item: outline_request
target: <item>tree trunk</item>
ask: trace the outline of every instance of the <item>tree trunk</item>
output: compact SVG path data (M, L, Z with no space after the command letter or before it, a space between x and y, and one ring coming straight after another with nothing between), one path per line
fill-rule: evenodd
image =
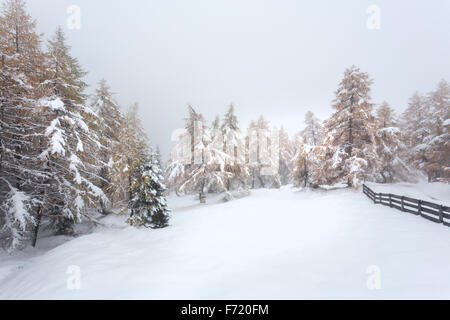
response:
M203 177L202 180L200 187L199 196L200 203L204 204L205 202L206 204L206 196L204 192L205 180Z
M38 234L42 218L43 212L43 206L42 204L39 208L39 210L36 225L33 234L32 242L32 246L33 248L36 246Z

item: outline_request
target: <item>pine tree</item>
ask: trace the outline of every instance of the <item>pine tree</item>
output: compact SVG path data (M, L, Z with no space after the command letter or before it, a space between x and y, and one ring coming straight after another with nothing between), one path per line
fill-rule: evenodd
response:
M333 103L333 107L336 111L332 115L325 123L325 130L328 134L325 138L325 146L327 149L325 160L323 167L323 175L328 184L339 183L337 182L345 183L349 186L357 187L363 179L373 180L376 173L377 159L374 144L374 136L376 128L374 118L372 114L372 103L370 103L370 88L372 81L367 73L361 72L359 68L352 66L345 71L343 80L340 83L336 92L336 97Z

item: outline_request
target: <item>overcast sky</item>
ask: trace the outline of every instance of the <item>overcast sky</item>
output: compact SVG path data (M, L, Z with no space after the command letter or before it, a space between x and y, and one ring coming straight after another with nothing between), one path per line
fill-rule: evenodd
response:
M49 38L59 24L66 32L73 53L89 73L87 80L93 89L100 78L105 78L117 94L117 99L124 108L135 101L140 102L142 121L153 143L160 145L163 153L169 152L170 137L173 130L183 126L183 119L186 115L186 105L190 103L211 121L217 113L222 115L230 101L234 103L242 127L246 128L250 120L262 114L275 125L283 124L291 134L302 128L305 111L311 110L322 120L332 112L330 103L345 68L353 64L368 72L375 81L371 97L376 104L386 99L399 113L406 108L408 99L415 90L427 92L433 89L441 78L450 80L450 0L382 1L348 0L344 1L244 0L126 0L121 1L101 0L28 0L28 10L38 23L38 29ZM77 5L81 10L81 29L67 28L67 7ZM381 10L380 29L370 30L366 23L369 16L366 11L369 5L377 5Z

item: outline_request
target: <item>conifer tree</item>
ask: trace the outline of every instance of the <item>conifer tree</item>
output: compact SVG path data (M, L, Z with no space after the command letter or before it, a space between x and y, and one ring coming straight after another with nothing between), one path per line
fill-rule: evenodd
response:
M105 79L100 80L97 88L92 98L92 108L98 116L97 131L99 138L100 147L98 155L100 163L100 168L98 173L100 186L103 191L111 201L111 204L119 202L124 198L114 198L113 194L114 194L115 187L111 185L111 176L112 178L111 168L114 164L113 162L114 150L119 142L120 138L119 137L124 120L118 104L113 97L113 93ZM106 203L102 202L101 204L103 214L109 214L109 209Z
M99 200L107 200L102 190L95 185L96 172L98 168L95 158L91 156L96 150L98 144L97 137L89 124L95 120L95 115L92 110L85 106L86 98L84 91L87 85L83 80L85 73L82 69L77 59L72 57L61 28L58 28L53 38L49 41L48 50L49 61L47 69L48 77L46 84L50 91L48 95L40 100L42 108L41 113L45 126L45 138L40 158L43 162L44 168L52 177L45 182L49 185L45 191L45 204L43 211L51 215L52 224L59 234L71 234L74 223L81 221L82 216L89 218L86 208L95 206Z
M450 84L444 80L441 80L438 84L436 90L428 94L427 101L432 114L432 121L434 124L430 131L430 135L423 141L425 153L427 160L424 169L427 173L429 177L429 181L436 181L440 180L445 181L450 181L450 133L449 129L450 109Z
M280 153L279 160L279 171L280 181L282 185L286 185L292 181L292 174L295 164L294 160L296 152L295 153L295 148L292 142L290 141L288 133L287 133L282 126L279 130L279 149Z
M46 173L41 171L38 150L39 142L42 136L42 127L38 114L38 102L42 94L39 88L43 81L45 55L40 48L41 38L35 31L36 23L26 11L25 4L23 0L8 0L3 3L0 18L0 165L0 245L9 250L14 250L23 247L30 239L32 231L37 222L38 208L41 201L40 190L46 177Z
M319 119L315 116L313 112L309 111L305 113L305 125L306 125L304 130L302 130L301 134L303 142L304 143L311 146L315 146L319 144L321 142L322 138L322 125Z
M186 120L186 129L191 137L191 146L192 156L191 163L187 165L185 170L186 174L186 178L178 190L185 192L189 192L194 191L198 192L200 203L206 202L206 196L207 192L212 191L220 192L225 190L225 178L227 174L224 170L225 162L227 157L223 151L221 144L214 143L210 129L206 124L206 122L202 114L196 112L192 106L188 106L189 116ZM216 134L216 138L220 136Z
M148 147L148 139L146 134L139 119L138 112L139 105L135 103L130 107L125 116L121 116L121 125L119 129L116 142L112 144L110 164L108 166L108 181L110 181L107 187L107 191L113 201L113 206L124 206L131 198L130 192L132 183L134 178L133 173L138 165L139 157L144 154Z
M245 140L239 127L237 118L234 109L234 105L230 104L228 109L223 118L221 128L221 132L223 139L223 148L225 163L225 173L224 175L226 180L225 185L228 191L239 188L246 188L246 180L249 174L245 161Z
M319 146L322 142L323 129L319 119L318 120L310 110L305 115L305 128L298 134L297 143L297 152L294 158L295 163L295 167L293 170L293 174L297 185L305 187L310 186L316 187L321 182L321 160L324 156L322 153L324 149Z
M163 182L163 177L161 169L157 163L151 160L155 155L150 155L145 152L140 155L136 165L133 171L133 179L130 190L131 198L128 205L130 212L130 216L126 221L133 226L143 226L153 228L162 228L168 226L169 218L167 204L165 196L166 188Z
M271 138L269 135L269 123L262 114L257 121L252 121L247 131L247 139L246 143L248 152L249 184L253 188L279 188L281 185L280 178L278 172L274 174L268 175L264 174L264 167L271 166L270 148L272 143Z
M343 79L339 84L333 104L333 108L336 110L332 115L325 123L325 130L328 134L325 138L325 147L328 148L323 167L324 180L329 184L340 182L345 183L349 186L356 187L365 179L372 180L376 174L377 158L374 145L374 136L376 128L375 122L372 112L372 104L370 101L370 93L372 81L367 73L361 71L356 66L352 66L345 70Z
M376 150L379 162L377 172L380 176L379 181L385 183L391 183L397 181L405 181L411 178L412 174L402 156L406 151L406 147L403 142L403 136L396 120L394 111L387 102L383 102L377 110L376 118L377 124L377 129L375 137Z
M405 157L410 165L422 172L426 172L426 166L429 161L426 150L426 144L423 143L432 135L434 125L433 123L432 110L430 109L430 105L425 97L416 92L415 92L409 100L408 106L402 116L402 130L404 133L404 140L407 148L405 152ZM428 175L430 181L432 176Z

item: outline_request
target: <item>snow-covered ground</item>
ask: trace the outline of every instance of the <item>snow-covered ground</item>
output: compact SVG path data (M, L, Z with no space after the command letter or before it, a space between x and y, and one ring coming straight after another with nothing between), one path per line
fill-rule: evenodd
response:
M381 184L371 183L366 184L375 192L380 193L389 193L403 196L407 196L415 199L427 201L445 205L450 207L450 184L440 183L433 183L421 182L416 184L412 183Z
M102 221L109 227L100 226L91 233L61 244L65 239L51 237L42 239L38 248L9 256L0 252L0 299L127 299L131 298L162 299L288 299L319 298L365 299L422 298L450 299L450 228L435 224L419 217L373 203L360 192L347 189L328 191L301 191L285 187L279 190L254 190L249 197L224 203L217 196L209 199L207 205L200 205L194 197L170 198L170 203L173 208L171 226L161 230L139 230L125 226L121 217L108 217ZM67 288L67 268L72 265L79 266L81 273L81 289L72 291ZM368 278L379 279L380 288L372 290L367 287ZM448 186L441 185L438 189L441 200L450 201L450 193L439 192Z

